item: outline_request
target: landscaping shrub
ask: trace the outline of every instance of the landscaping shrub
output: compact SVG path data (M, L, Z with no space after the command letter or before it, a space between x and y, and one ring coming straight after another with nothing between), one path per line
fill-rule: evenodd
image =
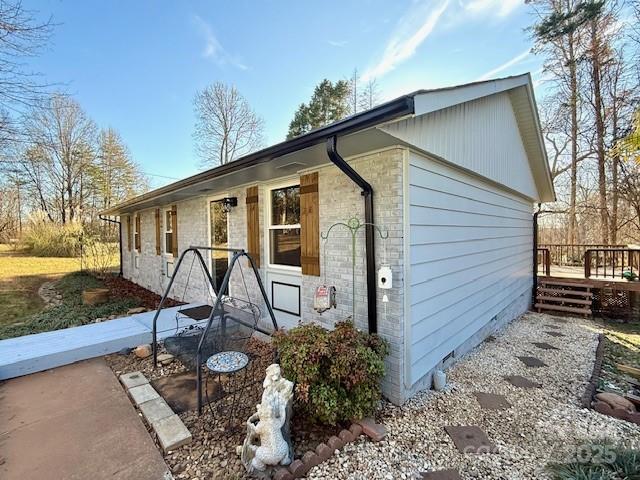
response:
M341 422L364 417L373 413L381 397L380 381L385 374L384 359L388 353L388 344L377 335L372 335L358 331L350 321L336 323L334 330L327 330L316 324L305 324L284 332L277 332L273 339L280 356L280 363L285 377L296 383L296 408L302 414L322 423L334 425Z
M82 234L82 226L76 223L66 224L58 224L45 220L39 218L31 219L27 230L22 240L33 255L47 257L74 257L79 255L80 251L80 241Z

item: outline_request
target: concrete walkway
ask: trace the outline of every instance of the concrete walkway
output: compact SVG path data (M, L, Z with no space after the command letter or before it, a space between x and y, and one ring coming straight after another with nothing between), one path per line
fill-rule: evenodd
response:
M0 477L4 480L131 480L163 480L172 478L160 454L134 408L103 358L86 361L0 383Z
M3 380L38 372L79 361L117 352L121 349L151 342L154 311L144 313L138 314L103 322L19 337L0 341L0 380ZM163 339L176 331L176 318L178 310L200 305L195 303L178 307L162 309L157 323L158 338ZM193 319L180 315L179 328L196 323Z

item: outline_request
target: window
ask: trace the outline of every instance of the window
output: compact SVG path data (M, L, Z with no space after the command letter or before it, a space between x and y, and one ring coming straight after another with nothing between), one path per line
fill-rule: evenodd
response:
M164 246L164 253L172 255L173 253L173 218L174 212L170 209L165 211L164 234L165 239Z
M140 252L141 248L140 239L140 214L135 214L134 219L134 249L138 252Z
M270 264L297 267L301 267L300 228L300 210L299 185L271 190L271 206L269 230Z

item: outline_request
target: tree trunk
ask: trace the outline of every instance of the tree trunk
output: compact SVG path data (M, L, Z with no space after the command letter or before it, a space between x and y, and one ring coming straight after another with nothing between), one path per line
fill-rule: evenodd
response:
M574 36L571 32L568 36L568 43L570 86L570 104L571 126L571 156L570 189L569 222L568 229L567 244L576 244L576 225L577 227L576 212L577 178L578 136L578 121L577 108L578 86L575 57L574 42Z
M598 165L598 177L599 205L601 224L601 240L603 244L609 245L609 223L607 203L606 176L605 153L604 139L605 131L602 104L601 77L600 48L597 27L597 20L591 21L591 47L592 77L594 101L594 112L596 132L596 150Z

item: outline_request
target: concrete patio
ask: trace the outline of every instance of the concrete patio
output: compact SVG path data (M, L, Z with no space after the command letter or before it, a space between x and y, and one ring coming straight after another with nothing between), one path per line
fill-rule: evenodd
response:
M101 480L156 480L173 478L132 404L105 361L101 358L94 359L0 383L0 478L7 480L82 480L86 479Z

